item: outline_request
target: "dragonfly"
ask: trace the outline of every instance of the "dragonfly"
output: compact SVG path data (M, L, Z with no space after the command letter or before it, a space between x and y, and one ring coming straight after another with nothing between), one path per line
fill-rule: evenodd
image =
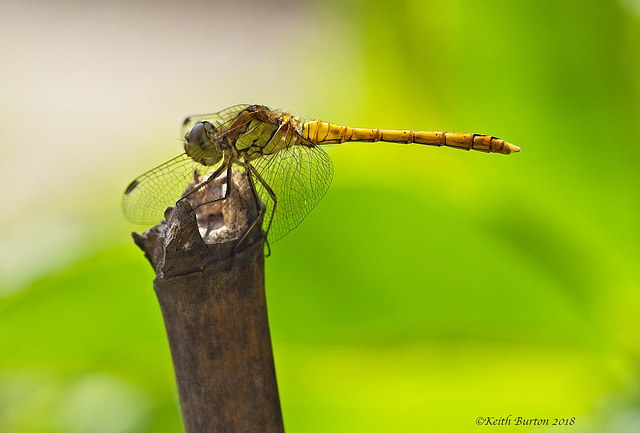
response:
M322 146L352 142L383 142L437 146L504 154L519 152L520 148L494 136L469 133L454 133L442 131L423 131L356 128L318 120L303 121L288 112L269 109L266 105L235 105L214 114L190 116L183 121L184 153L150 170L133 180L125 190L122 201L124 215L129 221L140 224L155 224L161 220L166 208L181 200L196 196L198 191L213 180L225 177L226 187L220 197L195 205L204 206L226 199L232 187L232 169L244 173L247 177L259 216L256 221L263 217L263 229L269 243L275 242L297 227L327 192L333 177L333 163Z

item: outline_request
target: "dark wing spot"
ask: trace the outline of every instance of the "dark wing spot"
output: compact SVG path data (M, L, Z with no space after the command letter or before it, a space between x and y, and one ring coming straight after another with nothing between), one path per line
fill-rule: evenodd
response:
M131 193L139 184L138 180L134 180L126 189L125 191L125 195L127 195Z

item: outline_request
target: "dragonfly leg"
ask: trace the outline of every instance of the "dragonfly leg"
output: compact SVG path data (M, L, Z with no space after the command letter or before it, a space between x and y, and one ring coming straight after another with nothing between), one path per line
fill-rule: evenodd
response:
M277 196L268 184L257 171L251 166L250 168L252 173L255 175L258 180L263 186L269 195L273 202L273 208L269 220L266 231L268 236L274 217L277 207ZM256 196L257 198L257 193Z
M200 206L208 205L220 201L227 199L230 193L231 187L231 164L226 165L227 175L225 192L223 196L221 197L210 200L206 200L199 202L195 205L191 205L191 212L195 212ZM194 194L212 181L218 178L226 166L223 164L203 182L202 182L194 187L182 196L178 201L184 200L188 200L190 195ZM208 237L212 230L214 230L220 227L220 221L212 220L209 218L207 225L206 231L203 237L204 238ZM224 225L223 215L221 213L220 219Z
M188 198L188 197L202 188L212 181L219 177L222 172L227 168L227 184L225 193L223 197L209 201L197 204L193 209L194 210L203 205L208 204L222 200L226 199L228 197L230 189L231 168L231 164L223 164L212 174L203 182L195 186L190 190L184 194L178 201L184 200Z
M267 256L270 256L270 246L267 238L273 221L277 206L277 199L276 194L256 169L248 162L244 162L244 167L258 211L258 215L241 239L236 247L240 245L251 231L253 230L257 222L262 220L265 208L261 205L259 196L255 187L254 176L266 190L273 202L273 206L265 232L265 238L268 250ZM291 122L279 123L276 130L263 149L270 148L272 152L276 149L286 148L287 143L291 138L288 139L293 128ZM272 145L274 137L278 136L280 131L284 131L276 143Z
M274 208L272 212L268 227L267 226L266 235L268 233L275 210L275 195L269 186L254 168L248 163L244 163L245 171L258 212L257 216L234 248L235 251L246 238L249 233L253 230L257 222L262 220L264 213L264 208L261 204L252 175L256 177L258 180L265 188L274 201ZM268 252L266 256L270 256L270 248L268 242L267 243Z

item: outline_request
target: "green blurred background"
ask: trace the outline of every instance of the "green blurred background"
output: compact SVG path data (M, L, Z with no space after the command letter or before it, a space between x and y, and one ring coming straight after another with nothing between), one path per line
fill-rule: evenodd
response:
M266 262L268 304L285 427L290 432L477 432L491 427L475 425L478 417L574 419L570 432L640 432L640 313L639 237L640 1L372 1L108 2L68 2L3 2L0 8L0 202L0 432L178 432L182 430L166 335L152 287L153 271L131 240L130 231L146 229L127 224L120 212L120 195L133 177L181 152L179 127L185 115L213 112L238 103L258 103L341 124L366 127L430 129L493 134L522 147L522 153L508 156L392 144L351 144L329 148L336 174L328 195L298 228L274 245ZM554 432L558 427L528 426L517 431Z

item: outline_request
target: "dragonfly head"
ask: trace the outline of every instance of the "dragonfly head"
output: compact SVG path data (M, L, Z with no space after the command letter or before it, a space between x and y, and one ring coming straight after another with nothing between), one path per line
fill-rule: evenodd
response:
M206 122L198 122L185 136L185 141L184 145L186 153L194 160L199 163L206 166L212 166L219 162L222 158L222 152L219 148L215 139L215 130L212 123Z

